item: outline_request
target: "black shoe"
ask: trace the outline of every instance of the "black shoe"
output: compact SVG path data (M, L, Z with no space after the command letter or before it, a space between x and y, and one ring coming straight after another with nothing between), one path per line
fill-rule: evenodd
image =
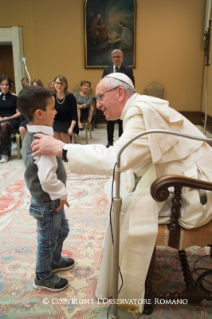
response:
M52 272L63 271L70 269L74 267L74 260L72 258L68 258L62 257L60 264L57 265L51 264Z
M58 277L56 274L52 273L50 277L46 279L42 280L38 279L37 275L33 283L33 287L37 289L44 289L52 291L60 291L65 289L68 285L68 280L63 278Z
M108 143L106 147L109 148L111 146L113 146L113 143L109 142Z
M68 159L64 158L63 160L64 162L68 162Z
M81 131L85 130L84 129L83 127L78 129Z

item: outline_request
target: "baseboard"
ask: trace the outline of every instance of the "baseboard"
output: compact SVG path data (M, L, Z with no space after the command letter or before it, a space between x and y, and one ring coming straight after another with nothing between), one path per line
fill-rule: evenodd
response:
M203 125L204 121L204 113L202 112L195 112L183 111L179 111L179 113L180 113L184 116L192 123L195 125Z
M96 128L105 128L106 129L107 128L107 124L105 123L96 123Z
M212 117L208 115L207 117L206 130L210 133L212 133ZM203 112L204 116L205 116L205 115Z

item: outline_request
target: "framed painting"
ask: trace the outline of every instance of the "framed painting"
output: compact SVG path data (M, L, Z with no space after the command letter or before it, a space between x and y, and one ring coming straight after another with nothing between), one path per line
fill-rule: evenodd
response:
M103 68L111 63L111 52L115 49L120 49L123 51L124 59L124 63L132 67L135 67L135 53L136 9L136 0L85 0L85 8L84 12L85 24L85 68Z

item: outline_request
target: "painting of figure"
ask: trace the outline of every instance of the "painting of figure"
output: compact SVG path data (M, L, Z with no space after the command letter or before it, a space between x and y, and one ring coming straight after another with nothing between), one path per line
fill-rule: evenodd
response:
M106 42L106 41L108 37L108 27L103 24L102 19L100 14L96 14L98 15L94 18L93 18L90 29L90 35L93 40L92 44L95 46L98 44L102 44L102 43Z
M85 0L85 68L102 68L106 66L111 62L110 57L111 52L115 49L120 49L123 51L125 63L135 68L135 26L136 4L136 0Z

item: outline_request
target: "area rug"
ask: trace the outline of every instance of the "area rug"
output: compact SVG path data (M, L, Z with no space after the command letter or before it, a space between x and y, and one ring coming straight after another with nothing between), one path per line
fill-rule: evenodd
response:
M66 166L68 176L67 183L69 208L65 208L70 226L70 233L64 244L63 255L75 258L75 267L69 271L59 273L61 277L67 278L69 282L69 288L58 293L33 289L32 283L34 279L36 245L36 224L34 219L30 216L28 211L30 199L29 193L25 185L24 176L24 168L22 160L13 159L0 166L0 297L0 319L6 318L69 319L93 318L104 308L109 307L95 299L95 292L103 251L103 244L109 208L109 203L104 188L108 178L104 176L89 176L72 174ZM175 250L171 250L171 258L167 256L167 251L162 247L157 250L157 266L154 280L154 284L168 290L173 289L177 286L183 289L184 281L180 274L180 264ZM205 301L199 304L187 305L156 305L153 314L149 316L140 315L133 318L194 318L201 319L212 318L212 303ZM205 250L193 246L188 252L189 260L191 267L197 258L205 255ZM202 266L211 267L211 262L207 259L200 262Z

